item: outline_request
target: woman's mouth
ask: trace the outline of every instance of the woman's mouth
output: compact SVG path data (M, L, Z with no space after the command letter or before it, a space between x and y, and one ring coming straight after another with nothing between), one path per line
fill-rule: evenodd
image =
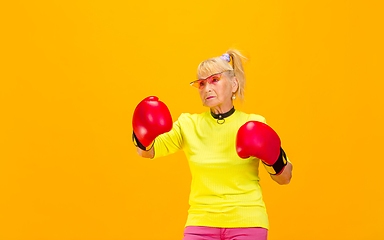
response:
M206 98L207 100L215 97L213 96L208 97Z

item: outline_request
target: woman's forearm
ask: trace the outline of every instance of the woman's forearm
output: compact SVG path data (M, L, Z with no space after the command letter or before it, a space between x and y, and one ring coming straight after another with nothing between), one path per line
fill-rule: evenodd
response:
M278 175L270 175L272 179L278 183L278 184L283 185L289 184L290 181L292 177L292 171L293 167L291 163L289 162L288 162L282 173Z
M154 149L154 147L152 147L149 151L145 151L141 149L138 147L137 146L137 151L138 155L142 156L140 157L149 158L153 158L155 154Z

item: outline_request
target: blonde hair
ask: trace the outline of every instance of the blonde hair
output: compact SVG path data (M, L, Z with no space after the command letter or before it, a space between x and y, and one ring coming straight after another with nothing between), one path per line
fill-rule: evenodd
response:
M247 59L237 50L233 49L229 49L226 53L231 57L231 63L219 57L211 58L204 61L199 64L197 71L197 78L202 79L207 77L213 74L221 72L226 71L224 74L231 78L236 77L238 81L238 88L235 94L236 94L241 101L244 97L245 81L245 74L243 68L243 62Z

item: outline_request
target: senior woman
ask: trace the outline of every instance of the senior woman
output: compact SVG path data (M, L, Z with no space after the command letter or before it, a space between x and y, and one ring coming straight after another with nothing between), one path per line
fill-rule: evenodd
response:
M185 227L183 240L235 239L240 240L266 240L269 226L268 218L259 183L258 170L261 161L273 180L280 184L288 184L291 178L292 166L280 145L280 140L277 134L267 125L264 117L235 110L233 102L236 97L243 99L245 80L242 62L244 58L239 51L230 49L224 55L203 61L198 67L197 73L198 79L190 84L198 90L202 103L210 110L199 114L183 113L173 124L167 107L155 97L146 98L136 107L133 119L133 138L139 155L146 158L156 158L171 154L179 150L183 150L188 160L192 176L191 189L189 200L190 207Z

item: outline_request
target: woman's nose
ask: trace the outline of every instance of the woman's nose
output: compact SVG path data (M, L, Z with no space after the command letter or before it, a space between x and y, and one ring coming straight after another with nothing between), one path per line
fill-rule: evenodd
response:
M205 86L204 87L205 91L208 91L206 92L211 91L212 91L212 84L211 84L207 82Z

